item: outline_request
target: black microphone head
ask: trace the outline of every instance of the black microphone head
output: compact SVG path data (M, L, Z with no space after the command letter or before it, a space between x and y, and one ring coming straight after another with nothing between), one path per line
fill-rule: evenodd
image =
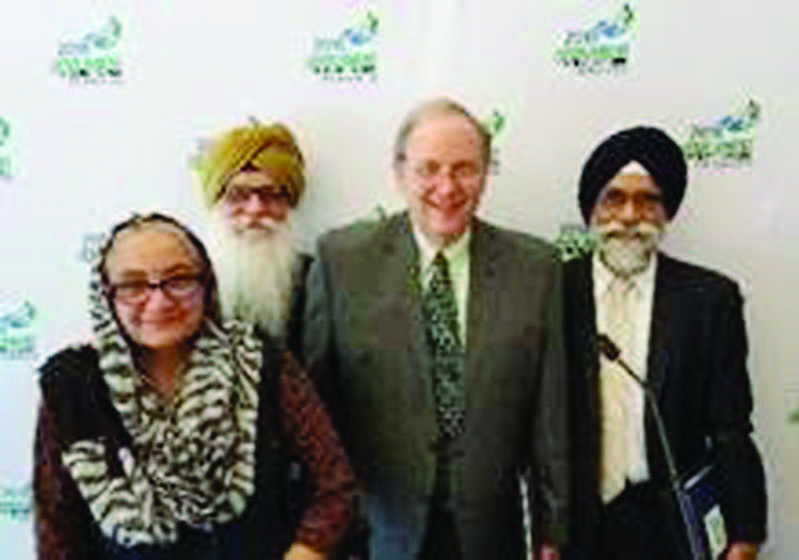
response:
M610 361L616 361L619 357L621 352L619 347L604 333L599 333L597 339L599 351Z

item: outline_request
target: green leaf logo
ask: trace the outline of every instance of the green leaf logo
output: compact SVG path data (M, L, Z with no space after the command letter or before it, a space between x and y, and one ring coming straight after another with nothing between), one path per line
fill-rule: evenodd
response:
M6 119L0 117L0 148L4 145L10 136L11 130L10 125Z
M483 124L486 129L493 138L496 138L504 129L506 125L506 117L498 110L494 109L489 117L485 120Z

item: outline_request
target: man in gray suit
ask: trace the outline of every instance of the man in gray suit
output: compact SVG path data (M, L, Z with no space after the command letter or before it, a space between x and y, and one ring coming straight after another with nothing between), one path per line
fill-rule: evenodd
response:
M491 151L489 135L465 107L441 98L415 108L399 130L394 153L395 177L407 202L408 210L372 223L361 222L323 235L318 244L318 258L309 275L305 339L306 359L325 396L348 449L360 483L371 558L382 560L520 560L526 556L520 476L526 476L531 493L534 539L544 558L556 558L565 536L568 473L567 464L566 390L562 364L555 260L550 246L531 236L494 227L474 217L485 188Z

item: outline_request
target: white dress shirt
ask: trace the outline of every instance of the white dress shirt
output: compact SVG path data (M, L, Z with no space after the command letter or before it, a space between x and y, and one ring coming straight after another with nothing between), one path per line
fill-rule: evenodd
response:
M432 273L432 264L437 252L441 251L447 260L455 298L461 342L464 348L466 347L468 290L469 290L469 270L470 262L469 245L471 233L469 230L453 243L442 249L436 248L414 225L413 232L419 251L420 260L419 264L420 276L420 282L423 290L427 290Z
M609 335L620 348L622 357L641 378L647 379L647 364L655 283L656 261L654 255L645 269L639 274L623 279L615 275L601 260L595 251L593 258L593 281L597 331ZM639 482L649 479L644 424L645 400L644 391L621 367L602 356L600 360L600 376L603 444L602 453L613 453L614 476L622 481ZM613 312L610 308L614 299L612 292L618 282L627 283L627 294L625 314L626 320L624 340L615 340L609 330L613 329ZM603 500L608 503L622 488L612 482L603 486ZM613 381L615 388L611 388L609 381ZM615 441L607 441L614 438L620 438Z

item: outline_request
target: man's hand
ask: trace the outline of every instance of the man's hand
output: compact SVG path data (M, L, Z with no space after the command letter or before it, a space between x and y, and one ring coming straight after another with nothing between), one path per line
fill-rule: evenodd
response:
M553 545L545 544L541 546L538 556L537 554L536 560L560 560L560 555L558 549Z
M327 555L316 551L313 549L301 543L295 542L291 546L285 555L283 560L327 560Z
M758 551L756 544L741 542L736 542L731 545L726 556L726 560L756 560Z

